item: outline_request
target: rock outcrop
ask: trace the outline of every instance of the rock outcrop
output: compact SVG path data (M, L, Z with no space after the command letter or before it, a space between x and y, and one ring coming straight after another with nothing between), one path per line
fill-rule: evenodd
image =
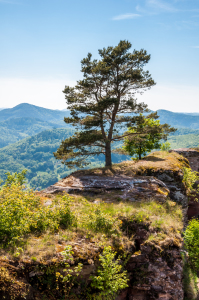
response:
M186 216L188 200L185 188L182 182L183 176L182 169L182 165L189 167L188 162L186 158L192 159L191 150L184 160L181 152L168 158L155 158L153 162L153 155L140 162L136 163L129 162L132 167L133 173L129 176L119 169L114 169L106 175L103 170L100 174L76 172L44 190L44 194L54 194L64 192L71 194L77 194L94 196L95 195L101 195L106 202L110 202L115 200L113 195L120 196L121 200L136 201L153 199L163 203L168 197L182 206ZM183 274L182 262L179 244L168 238L163 243L164 250L145 243L149 235L149 231L140 225L135 231L135 237L137 252L131 256L126 267L130 278L129 287L118 296L117 300L133 299L146 300L158 299L167 300L180 300L184 299L182 280ZM172 162L173 156L175 156L176 161Z
M178 148L180 149L176 149L172 150L172 151L177 153L181 155L186 158L189 162L190 166L193 171L197 171L198 173L199 169L199 151L194 149L188 148Z
M65 178L53 185L44 190L44 194L54 194L62 192L65 192L69 194L76 194L89 195L104 194L108 195L109 192L115 192L118 196L118 191L122 192L120 196L123 200L135 201L142 199L150 199L150 198L162 200L166 198L169 194L169 190L164 182L154 177L150 176L136 176L132 177L123 175L107 176L88 175L86 176L77 175L73 175Z
M193 170L198 170L199 166L199 151L188 149L178 149L173 152L168 154L161 153L155 153L138 162L130 161L114 165L112 169L103 168L90 170L78 171L65 178L41 192L44 199L44 205L50 205L53 197L57 194L62 193L87 197L95 205L101 200L108 203L118 203L124 201L127 203L138 202L150 202L154 200L158 203L160 210L167 204L166 199L169 197L173 206L178 207L183 210L186 222L186 218L188 203L188 199L185 187L183 183L183 175L182 168L191 166ZM180 233L176 233L172 225L168 225L171 235L168 235L164 232L158 232L158 223L155 231L151 225L152 221L129 219L125 216L121 216L121 221L123 228L124 239L128 239L128 247L129 259L125 267L128 273L129 279L129 287L122 291L116 300L153 300L157 299L166 300L183 300L184 296L182 279L183 277L183 268L182 259L180 253L182 245L182 239ZM85 286L89 281L90 276L96 273L97 266L99 265L99 253L101 253L103 247L95 243L88 237L82 235L81 238L70 241L73 251L74 261L82 260L83 266L81 275ZM43 271L60 259L60 251L63 251L66 245L61 241L56 246L56 254L54 258L46 264L29 262L8 262L9 265L13 265L24 274L24 281L29 287L28 300L43 299L37 286L39 276L43 276L38 271L39 267ZM117 247L117 238L115 238L115 247ZM82 291L78 290L73 291L77 294ZM164 220L165 224L167 224L167 219Z
M181 155L186 158L189 162L190 168L194 171L198 172L199 170L199 151L195 149L185 148L182 148L173 150L175 152ZM188 203L188 207L187 214L188 220L189 220L194 217L198 218L199 216L199 193L196 192L189 196ZM197 184L198 186L199 182L196 182L196 186Z

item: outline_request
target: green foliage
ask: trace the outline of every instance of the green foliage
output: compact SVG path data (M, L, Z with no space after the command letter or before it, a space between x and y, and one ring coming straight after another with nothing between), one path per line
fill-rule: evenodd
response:
M135 50L131 53L129 51L131 47L131 43L127 41L123 40L115 47L109 47L99 50L100 60L92 59L92 54L88 53L87 57L81 61L83 75L83 79L78 81L75 87L66 86L64 92L68 109L71 111L71 117L65 118L65 123L74 125L77 130L74 135L62 142L59 148L54 154L56 158L61 160L69 167L77 166L82 167L87 164L86 158L91 155L105 154L106 166L110 167L112 163L111 156L111 143L125 138L122 130L128 126L136 120L136 116L130 113L138 114L149 111L144 103L137 104L134 95L136 91L143 91L149 88L155 84L148 71L144 71L144 67L150 59L150 55L143 49L139 51Z
M189 192L193 191L194 189L194 185L197 180L199 180L199 177L198 172L194 171L193 172L191 168L185 168L184 166L183 171L183 181L185 185Z
M161 125L159 120L154 120L158 118L157 113L152 114L145 117L140 113L140 118L137 118L135 125L131 127L129 127L124 140L124 144L123 149L130 155L140 159L144 155L145 155L149 152L154 149L159 149L161 145L160 140L162 139L166 139L170 132L176 131L167 124Z
M128 282L127 271L122 271L123 267L121 264L120 259L119 257L116 261L115 258L116 253L111 250L111 247L104 247L103 253L100 255L99 259L101 264L97 271L97 275L91 277L92 281L91 286L101 291L100 292L101 299L114 299L118 292L119 291L127 287L128 287Z
M21 185L25 184L26 180L26 176L27 170L25 169L24 171L23 169L21 173L14 172L16 173L10 174L10 172L6 172L7 178L5 182L5 186L11 186L13 184L17 184Z
M65 268L63 271L64 272L63 275L58 272L56 272L57 289L59 289L59 280L60 278L64 286L64 299L68 299L71 290L74 284L74 282L77 276L79 276L83 266L83 264L79 263L78 264L78 265L73 268L71 268L69 263L67 262L69 261L74 264L73 257L72 255L75 253L72 251L72 249L71 245L69 245L60 253L62 254L64 258L64 262Z
M28 186L35 189L43 189L53 184L62 178L70 174L72 172L65 165L58 161L54 158L53 153L58 147L63 139L70 136L74 133L74 129L60 129L47 130L42 132L32 137L27 138L12 145L10 145L4 148L0 149L0 177L4 182L6 179L6 175L4 174L8 172L13 173L20 173L22 170L27 169L27 173L26 175L28 182ZM96 157L93 156L88 158L91 167L101 167L103 163L104 157L100 156ZM122 158L124 159L127 157L114 154L113 159L114 162L120 162Z
M193 148L198 147L199 140L198 136L198 132L197 130L195 134L192 134L194 133L180 135L176 136L170 136L168 139L168 140L171 145L172 149L183 148Z
M0 111L0 130L1 134L0 139L0 148L4 147L8 145L16 142L20 140L39 133L45 130L56 128L69 127L63 122L64 116L69 115L69 111L64 111L52 110L24 103L13 108Z
M190 221L184 233L184 243L185 247L188 252L189 258L189 262L192 269L196 271L199 269L199 220L194 219Z
M198 279L196 271L192 270L190 266L187 258L184 252L182 252L183 268L183 284L184 290L185 300L196 300L197 298L198 293L197 280Z
M55 128L66 127L66 123L65 125L63 121L63 124L47 122L39 119L29 118L15 118L0 122L0 129L1 133L0 140L0 148L4 147L8 145L16 142L23 139L34 135L46 130Z
M95 211L89 214L89 219L87 224L88 228L89 228L95 232L99 232L104 233L108 235L115 234L119 234L119 227L120 221L115 218L114 218L109 214L104 213L100 208L97 208Z
M162 143L161 148L162 151L167 151L168 152L171 148L171 146L169 142L167 141L168 142Z
M4 246L11 243L15 243L23 239L24 235L31 232L42 232L46 230L57 231L61 227L66 228L74 224L75 224L75 218L70 209L69 197L65 196L61 198L53 200L51 205L47 206L42 205L41 200L32 190L25 189L19 183L14 182L7 185L4 185L0 191L0 242L4 244Z

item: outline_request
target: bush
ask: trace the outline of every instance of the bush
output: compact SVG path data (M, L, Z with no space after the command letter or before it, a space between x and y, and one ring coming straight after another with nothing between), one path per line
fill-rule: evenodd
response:
M97 271L97 276L93 276L91 277L92 281L91 286L99 290L100 290L100 296L102 296L101 299L115 299L116 294L117 296L118 291L128 287L127 281L128 283L127 271L122 271L123 267L120 263L120 259L115 260L115 255L117 254L112 251L110 245L109 247L105 247L103 252L99 257L99 259L101 264Z
M192 270L187 260L186 254L182 252L183 268L183 280L184 292L185 300L196 300L197 298L198 291L197 282L197 275L196 271Z
M168 152L171 148L171 146L169 142L166 142L162 144L161 149L163 151L167 151Z
M114 218L108 214L103 213L99 208L89 215L89 220L87 226L90 229L97 233L98 232L104 233L108 235L115 234L119 234L119 225L120 221L115 218Z
M41 200L33 191L28 189L24 191L24 187L19 184L15 183L11 183L11 185L4 185L0 191L0 241L4 243L4 245L18 241L22 238L25 234L33 232L41 232L47 230L55 231L59 229L60 225L66 228L71 225L75 222L74 216L70 210L69 199L66 195L58 200L53 200L51 205L46 207L42 205Z
M185 232L184 233L184 239L185 247L188 252L189 258L189 262L193 270L199 270L199 221L195 219L194 219L190 221L188 226L187 227Z
M17 173L17 172L11 174L10 172L5 173L7 176L7 178L5 182L5 186L9 186L14 183L17 184L22 185L26 183L26 175L27 171L25 168L21 173Z
M192 169L190 168L185 168L184 166L183 171L183 181L185 185L188 190L189 191L193 191L194 189L194 185L197 180L199 180L198 172L190 170Z

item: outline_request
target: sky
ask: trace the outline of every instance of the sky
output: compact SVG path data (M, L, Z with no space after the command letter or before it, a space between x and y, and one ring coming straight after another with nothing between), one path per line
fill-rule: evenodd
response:
M152 56L146 67L157 84L142 95L137 95L138 102L142 101L148 104L149 108L153 110L164 109L176 112L199 112L199 4L199 0L86 0L0 0L0 107L13 107L23 102L53 109L65 109L66 105L63 90L66 85L74 86L77 80L82 78L80 61L90 52L94 58L99 59L98 50L109 46L116 46L120 40L128 40L136 50L144 49Z

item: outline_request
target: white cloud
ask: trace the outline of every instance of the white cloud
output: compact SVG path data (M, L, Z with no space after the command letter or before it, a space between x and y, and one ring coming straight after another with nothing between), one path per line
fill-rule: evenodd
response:
M139 5L136 6L136 11L142 13L149 15L158 14L164 12L174 13L175 12L179 12L179 10L177 9L172 5L165 1L161 0L147 0L145 1L145 5L146 6L142 7Z
M64 95L62 92L66 84L67 85L74 86L77 82L63 79L34 79L12 78L0 78L0 107L13 107L21 103L28 103L52 109L62 109L66 108L66 103Z
M126 13L128 14L124 14L113 17L112 20L121 20L128 19L132 19L142 16L140 14Z
M146 5L156 10L170 12L176 12L178 11L175 7L168 3L164 1L160 0L146 0Z

